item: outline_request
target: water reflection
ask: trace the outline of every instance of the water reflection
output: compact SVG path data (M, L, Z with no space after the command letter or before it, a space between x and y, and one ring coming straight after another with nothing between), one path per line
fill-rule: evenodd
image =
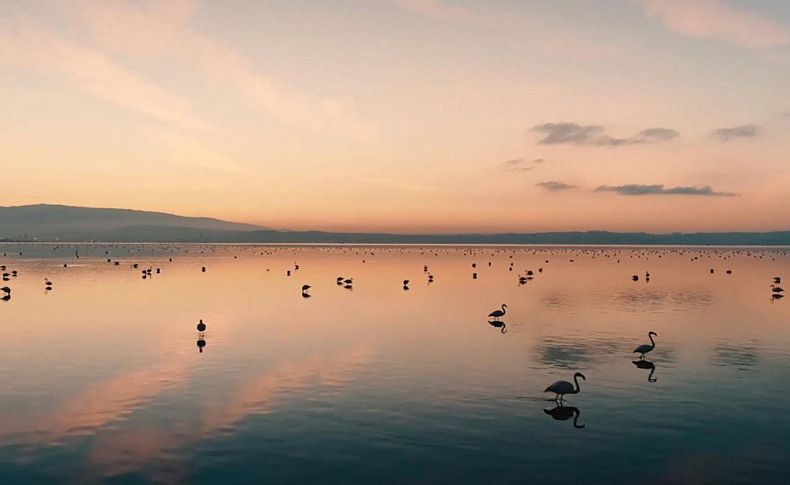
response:
M642 288L622 291L616 295L615 300L618 305L623 311L631 313L636 312L652 312L656 313L669 310L678 311L703 310L713 304L713 297L709 291L701 290L650 290Z
M564 421L573 417L573 426L578 429L586 427L584 424L578 424L578 422L581 412L578 407L570 406L558 405L551 409L544 409L544 413L550 416L555 420Z
M724 342L716 345L713 349L714 353L711 364L722 367L731 367L741 371L745 371L755 366L759 363L759 352L756 346L751 344L741 344L728 342Z
M677 453L704 453L714 440L722 457L742 456L729 443L769 444L780 453L749 455L740 462L752 481L782 483L789 427L775 412L790 405L781 390L790 367L790 306L765 303L768 279L790 260L785 250L750 250L590 248L302 247L140 244L86 246L77 265L45 255L52 245L24 248L38 259L0 258L21 270L13 285L14 304L0 305L4 341L0 368L0 483L26 483L19 471L43 470L66 481L96 481L163 482L217 481L232 469L238 481L255 481L264 471L278 473L271 483L317 482L343 468L348 483L401 482L523 481L550 482L549 473L569 460L601 466L567 469L568 482L607 483L645 471L661 481ZM593 408L581 420L579 407L547 404L542 393L530 409L500 397L541 390L552 380L569 378L577 368L592 378L578 399ZM594 418L594 445L563 442L561 433L546 432L572 418L574 429ZM636 360L631 352L651 328L661 336L649 360ZM437 283L430 287L414 275L428 263ZM536 279L519 288L514 279L540 264ZM657 361L665 384L644 396L643 379L657 383ZM509 325L499 317L481 318L506 300ZM726 404L699 413L699 404L714 394ZM318 300L303 301L297 288L310 281ZM48 276L59 288L44 299L41 280ZM212 328L193 334L198 315ZM440 464L429 477L416 463ZM650 456L642 454L634 442L652 443ZM143 282L139 270L151 267L159 270ZM741 413L757 402L766 409L761 413ZM406 276L417 282L408 293L401 288ZM202 267L221 285L206 285ZM749 370L749 378L730 372L720 368ZM469 268L476 261L479 279L470 279ZM510 331L507 340L489 334ZM490 466L499 458L509 467ZM650 269L650 286L641 276Z
M648 377L648 382L653 383L657 381L657 379L654 375L656 366L655 366L654 362L644 359L639 359L631 362L638 368L650 370Z
M496 320L492 320L487 322L493 327L500 328L501 334L507 333L506 327L506 323L504 321Z
M575 339L561 339L557 338L547 339L539 344L537 348L537 353L539 357L539 364L559 369L573 369L587 366L592 363L600 361L609 355L622 352L624 347L623 342L618 342L613 338L580 336Z

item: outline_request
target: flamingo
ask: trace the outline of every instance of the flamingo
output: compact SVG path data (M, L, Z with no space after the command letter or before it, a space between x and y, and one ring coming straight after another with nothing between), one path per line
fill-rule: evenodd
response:
M632 353L639 353L641 354L640 358L644 358L646 353L651 352L655 347L655 343L652 336L657 336L656 332L650 331L648 334L651 344L643 344L637 347Z
M773 284L772 283L771 288L773 293L780 293L784 292L783 288L777 286Z
M0 288L0 292L1 291L6 294L10 294L11 290L11 288L7 286L3 286L5 287Z
M578 394L580 391L580 386L577 379L580 377L584 380L587 378L580 372L576 372L574 375L575 388L570 382L562 380L555 382L546 388L543 392L552 392L556 394L554 401L561 403L565 394Z
M498 319L506 314L506 310L507 306L506 304L502 304L501 306L501 310L496 310L490 313L489 316L493 318Z
M203 332L206 330L206 325L201 318L199 322L197 325L197 330L202 333Z

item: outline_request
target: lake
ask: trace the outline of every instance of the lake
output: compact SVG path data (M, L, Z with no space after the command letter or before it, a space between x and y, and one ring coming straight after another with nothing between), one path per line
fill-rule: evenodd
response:
M790 299L772 298L774 277L790 278L790 251L786 248L473 247L311 246L119 244L30 244L0 243L0 264L7 267L10 297L0 302L0 483L85 482L305 483L787 483L786 463L789 453ZM579 394L565 396L562 408L543 390L555 380L572 380L575 372L584 373ZM656 331L656 348L642 360L632 350L648 341L648 331ZM504 303L507 311L499 322L487 316ZM201 318L207 327L202 337L195 328Z

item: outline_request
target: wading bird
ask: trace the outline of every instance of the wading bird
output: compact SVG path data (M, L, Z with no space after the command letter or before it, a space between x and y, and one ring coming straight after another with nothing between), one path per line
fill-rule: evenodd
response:
M502 304L501 306L501 310L496 310L490 313L489 316L493 318L498 319L505 315L507 306L506 304Z
M651 352L655 347L655 343L653 337L658 335L655 332L651 331L648 334L651 344L643 344L637 347L632 353L639 353L641 354L640 358L644 358L646 353Z
M561 403L565 394L578 394L580 391L580 386L577 379L580 377L584 380L587 378L580 372L576 372L574 375L574 380L575 386L569 382L564 380L556 381L545 389L544 392L551 392L556 394L554 401Z

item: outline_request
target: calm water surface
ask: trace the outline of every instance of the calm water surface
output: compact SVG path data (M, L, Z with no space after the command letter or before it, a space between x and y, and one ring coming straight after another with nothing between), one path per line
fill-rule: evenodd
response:
M773 276L790 277L790 251L783 249L484 247L277 247L265 246L0 244L0 264L19 273L2 284L12 288L11 299L0 302L0 483L75 482L454 483L747 483L785 483L790 431L790 300L771 299ZM577 370L587 375L580 394L566 397L565 408L557 410L542 389L557 379L570 380ZM650 329L658 333L656 349L637 367L632 349L647 341ZM488 324L488 313L506 302L505 328ZM197 320L206 321L205 346L199 353ZM351 290L335 284L338 276L354 278ZM301 295L301 285L311 284L309 299ZM518 284L527 269L535 278ZM141 270L151 267L153 275L143 280ZM53 281L53 290L45 290L44 277Z

